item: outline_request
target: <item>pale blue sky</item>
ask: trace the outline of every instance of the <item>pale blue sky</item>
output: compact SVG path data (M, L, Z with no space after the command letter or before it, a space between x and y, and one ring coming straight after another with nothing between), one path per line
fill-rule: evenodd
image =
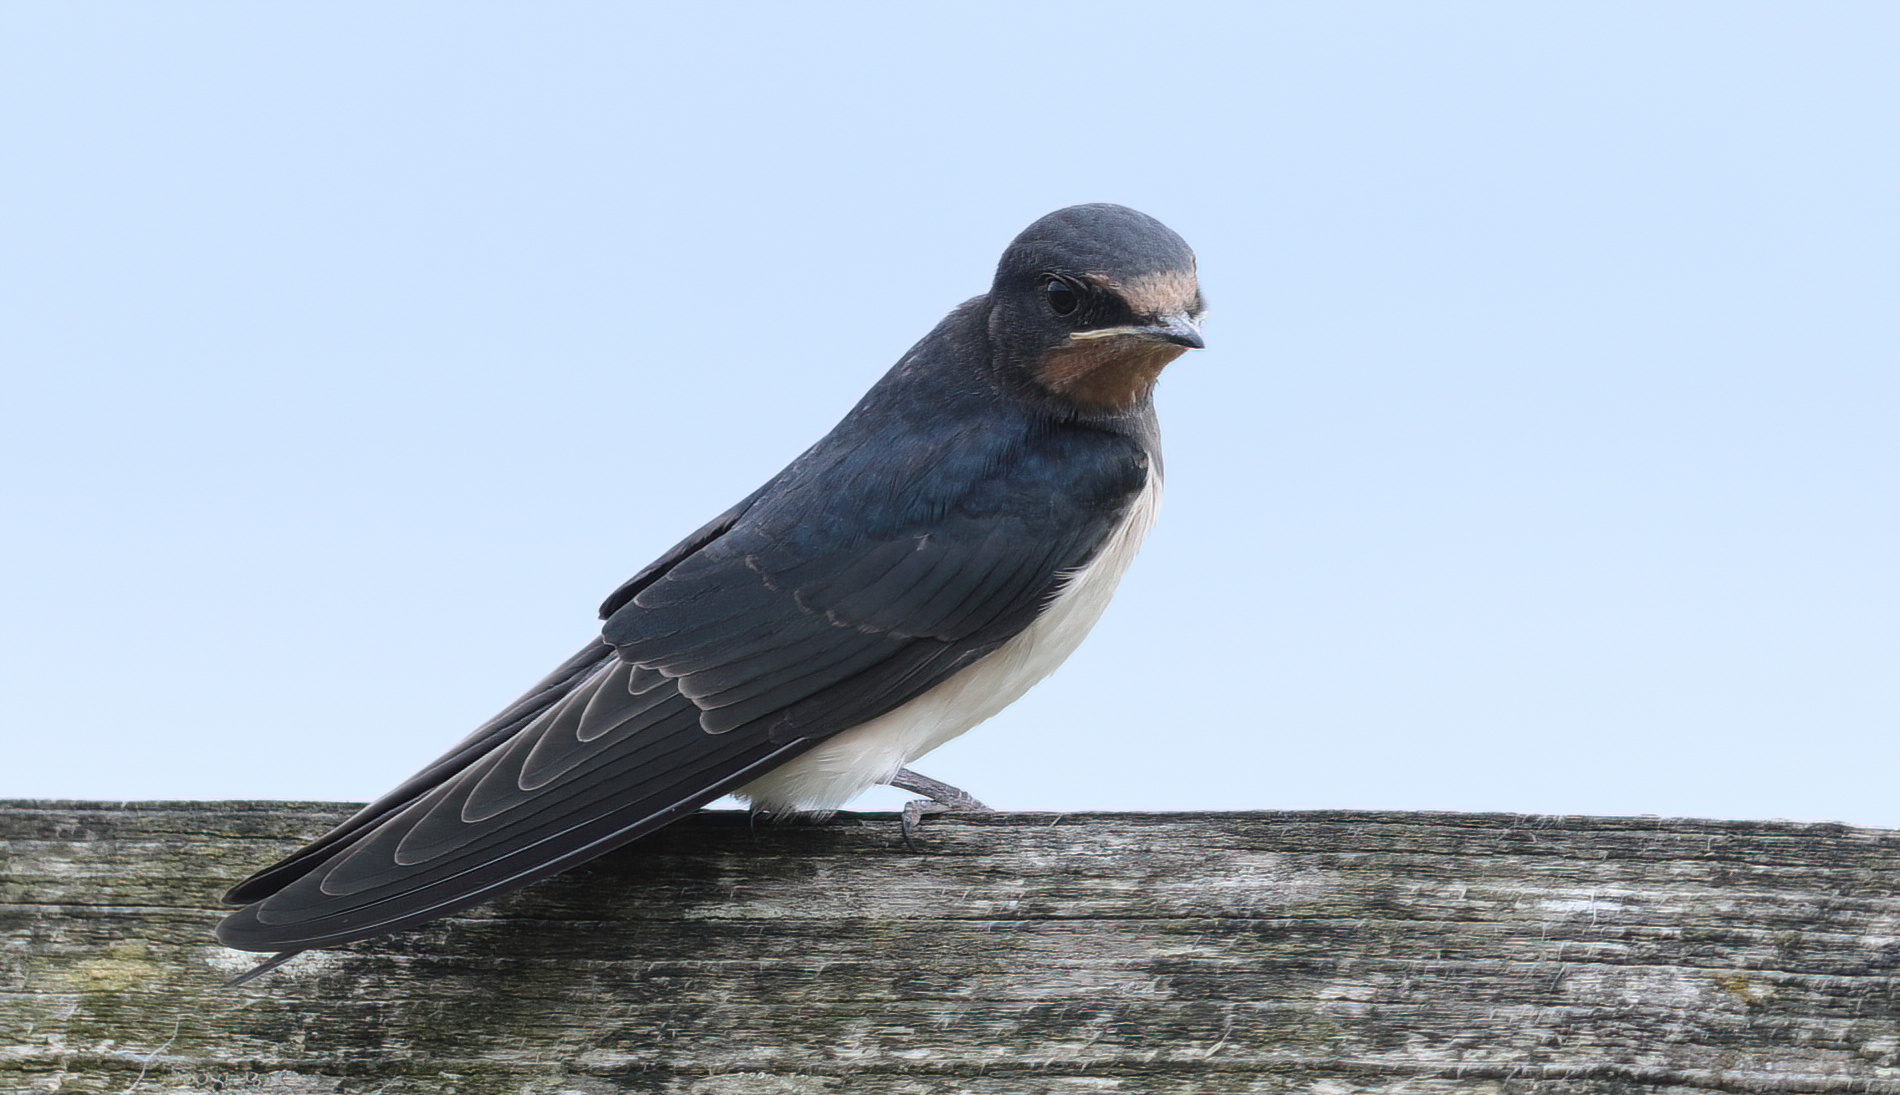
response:
M0 9L0 614L1 796L369 798L413 771L582 643L605 592L815 439L947 308L984 289L1000 247L1035 216L1073 201L1120 201L1161 217L1197 247L1210 302L1209 350L1176 364L1161 388L1170 488L1161 523L1096 637L1031 698L918 766L1007 809L1398 808L1821 818L1900 827L1900 12L1890 4L1320 4L1289 5L12 4Z

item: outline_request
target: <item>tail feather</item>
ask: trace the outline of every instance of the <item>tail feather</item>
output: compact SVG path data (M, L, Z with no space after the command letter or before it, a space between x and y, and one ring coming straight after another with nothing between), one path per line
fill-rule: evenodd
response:
M811 747L816 739L777 744L761 733L709 734L701 727L698 708L673 684L623 672L605 645L574 657L536 690L426 771L307 848L238 885L229 896L246 904L218 926L219 941L236 948L290 952L366 938L433 919L582 862L671 822Z

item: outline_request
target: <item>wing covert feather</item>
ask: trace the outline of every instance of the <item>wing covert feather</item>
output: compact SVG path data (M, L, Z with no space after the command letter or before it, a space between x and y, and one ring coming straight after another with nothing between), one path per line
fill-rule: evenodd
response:
M771 736L832 733L853 724L819 716L820 711L864 721L917 694L916 683L933 683L1002 643L1033 621L1066 573L1088 562L1123 516L1147 476L1147 460L1137 443L1120 435L1082 429L1049 435L1025 428L1021 435L988 451L939 451L912 458L937 469L930 475L894 465L888 454L864 451L825 463L828 490L798 490L798 464L788 470L786 488L758 502L731 530L653 581L608 617L602 635L624 659L677 679L710 733L729 732L762 720ZM856 513L837 513L841 498L856 501ZM894 480L904 489L878 491Z

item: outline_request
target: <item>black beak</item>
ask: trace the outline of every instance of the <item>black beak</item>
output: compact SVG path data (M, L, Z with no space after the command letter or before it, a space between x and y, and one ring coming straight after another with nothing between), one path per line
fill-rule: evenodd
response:
M1162 317L1161 321L1147 329L1155 339L1191 349L1204 349L1205 345L1201 332L1196 322L1183 313Z

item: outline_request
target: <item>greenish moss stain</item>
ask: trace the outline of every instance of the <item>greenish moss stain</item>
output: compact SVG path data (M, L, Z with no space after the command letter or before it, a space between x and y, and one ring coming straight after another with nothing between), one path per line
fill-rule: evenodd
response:
M122 940L106 947L106 956L81 961L70 976L75 988L82 993L120 993L152 988L166 979L167 971L151 954L149 945L140 940Z

